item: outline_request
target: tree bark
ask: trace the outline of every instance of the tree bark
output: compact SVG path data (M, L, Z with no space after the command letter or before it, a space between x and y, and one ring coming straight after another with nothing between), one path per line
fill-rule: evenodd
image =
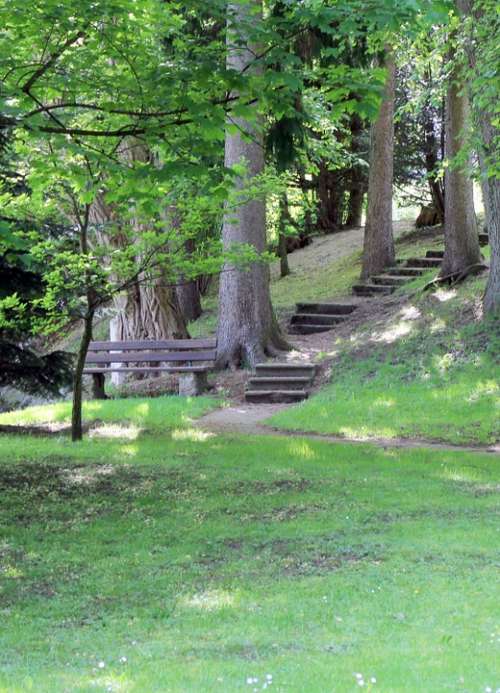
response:
M264 262L256 261L246 270L227 263L221 274L219 295L218 350L218 367L237 366L244 364L253 366L267 355L288 347L281 334L271 304L269 266ZM237 244L250 244L259 254L266 250L266 220L265 199L257 198L240 205L237 209L225 213L222 233L224 250L228 251ZM229 168L238 163L246 163L246 175L239 178L236 184L238 189L244 189L264 168L264 147L262 129L240 118L231 120L240 129L236 133L227 131L225 141L225 166ZM254 0L252 4L228 3L227 68L241 72L257 71L258 62L251 66L257 47L245 44L246 38L239 29L251 20L257 23L262 12L262 0Z
M176 293L175 287L169 286L169 281L161 276L149 279L145 276L140 276L137 281L121 295L114 297L114 303L117 313L114 320L113 331L115 340L155 340L181 338L188 338L189 336ZM97 233L103 243L111 247L123 247L130 243L130 239L115 231L111 236L106 227L115 220L113 210L104 200L103 196L99 196L93 204L91 211L91 220L98 230ZM119 155L128 161L145 160L147 155L142 144L123 150ZM141 234L141 226L137 223L137 234Z
M478 153L481 171L481 182L485 211L486 224L488 231L491 252L490 269L483 305L485 313L500 315L500 180L488 172L489 162L495 160L497 156L500 131L493 123L494 114L479 105L480 91L474 87L474 83L472 79L471 96L475 125L481 135L481 141ZM467 37L466 48L473 79L478 77L478 57L477 52L481 50L481 41L475 34L480 26L484 25L484 13L482 9L474 6L471 0L457 0L457 9L472 20L469 27L471 33Z
M73 442L82 440L83 435L82 418L82 405L83 387L82 383L84 367L89 345L92 338L92 332L94 312L90 307L84 319L84 328L80 343L78 355L74 373L72 407L71 428L71 437Z
M365 279L374 274L395 263L395 256L392 221L392 196L393 174L394 134L395 68L394 54L388 48L385 53L383 65L387 71L387 76L382 103L378 117L372 127L367 211L364 238L363 256L361 278Z
M461 83L461 69L454 61L447 88L445 123L445 157L448 163L445 173L445 215L444 232L445 250L440 275L445 276L462 272L472 265L480 263L481 259L473 197L473 183L465 170L456 164L456 158L462 151L465 143L464 132L467 126L469 115L468 100Z
M286 192L284 192L280 197L279 205L280 209L279 226L278 249L278 253L280 260L280 277L283 278L290 274L290 270L288 260L287 237L285 232L285 228L288 217L288 204Z
M362 222L362 212L365 193L361 183L357 185L352 184L349 192L348 213L346 223L346 228L357 228L361 226Z
M202 312L199 284L197 280L187 280L177 284L176 291L181 314L186 323L197 319L201 316ZM185 244L186 253L191 254L194 249L194 243L193 239L188 239Z
M366 188L366 176L364 167L359 164L354 164L350 170L349 196L347 208L346 228L356 228L361 226L363 205ZM352 155L359 158L362 148L360 139L363 131L363 123L361 119L357 114L352 114L350 123L351 139L350 151Z

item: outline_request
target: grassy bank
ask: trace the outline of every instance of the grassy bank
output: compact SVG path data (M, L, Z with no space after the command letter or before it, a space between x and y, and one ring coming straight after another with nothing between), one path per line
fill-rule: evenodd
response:
M332 332L332 382L314 397L298 406L276 414L269 423L280 428L342 435L348 437L417 437L460 443L492 443L500 437L500 387L498 379L500 344L500 324L498 319L482 320L480 304L485 279L474 279L455 289L440 289L429 294L417 293L395 312L363 324L346 338L336 340Z

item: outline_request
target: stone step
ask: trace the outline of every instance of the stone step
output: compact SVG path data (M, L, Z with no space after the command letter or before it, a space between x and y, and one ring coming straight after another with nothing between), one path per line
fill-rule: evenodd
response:
M308 323L310 324L294 324L290 325L289 330L289 334L303 335L320 333L328 331L333 329L335 325L331 325Z
M423 268L413 267L404 267L394 267L386 269L386 273L390 275L410 277L415 277L419 276L423 274L424 270Z
M308 377L252 377L248 379L247 388L249 390L279 391L292 390L304 390L312 383L312 378Z
M319 313L297 313L291 317L291 324L295 325L300 324L334 325L344 321L348 318L345 315L321 314Z
M381 274L383 275L372 276L371 281L375 284L380 285L384 285L401 286L410 281L409 277L405 276L392 275L388 274Z
M428 268L428 269L440 267L443 261L439 258L425 258L410 258L406 260L406 266L413 267L417 267Z
M353 286L353 294L360 296L385 295L392 294L395 290L397 286L391 285L371 284L367 283L365 284L359 284Z
M255 373L253 377L307 377L312 380L316 373L316 366L311 364L291 363L272 363L265 363L257 364L255 368Z
M426 258L441 258L441 260L444 256L444 250L428 250L426 253Z
M489 244L489 237L488 233L486 233L482 232L484 233L479 233L479 242L480 246L484 246Z
M356 305L348 304L322 303L297 303L296 306L297 313L313 314L320 314L347 315L351 313L356 309Z
M245 401L253 403L292 403L307 399L308 393L303 390L247 390L245 393Z

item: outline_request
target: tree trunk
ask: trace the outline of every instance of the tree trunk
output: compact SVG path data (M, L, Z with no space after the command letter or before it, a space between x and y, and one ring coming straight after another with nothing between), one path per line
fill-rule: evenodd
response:
M197 319L201 316L202 312L199 284L196 279L183 281L177 285L176 290L180 311L183 318L186 323ZM185 244L185 248L188 255L192 254L194 250L194 239L188 239Z
M362 212L365 193L361 183L358 185L352 184L349 195L348 212L346 223L346 228L357 228L361 226L362 222Z
M227 263L221 274L219 295L218 350L218 367L238 366L243 363L253 366L267 355L288 347L280 332L271 304L269 266L264 262L256 261L246 270ZM266 250L266 220L265 199L257 198L242 204L235 210L230 210L224 217L222 234L224 250L229 251L234 245L249 244L260 254ZM236 124L240 130L236 133L227 131L225 141L225 166L229 168L236 164L245 162L247 167L246 175L239 178L236 184L239 189L244 189L264 168L264 150L262 129L240 118L234 118L231 122ZM228 3L227 68L241 72L260 69L257 65L250 67L255 54L251 46L245 45L245 36L238 33L239 27L246 25L249 21L258 22L263 8L261 0L255 0L250 4ZM242 135L241 131L247 133L248 139Z
M124 297L124 306L117 312L115 327L115 333L117 341L138 340L150 340L181 339L189 337L177 297L175 288L162 285L161 279L134 284Z
M199 287L196 280L190 280L176 286L176 290L181 314L186 323L196 320L201 316L202 310Z
M345 226L347 228L356 228L361 226L362 222L362 214L364 198L366 190L366 178L364 166L355 163L350 170L349 197L347 207L347 216ZM350 150L352 155L359 158L362 147L360 139L363 131L363 123L361 119L357 114L353 114L350 121L351 141Z
M471 179L463 168L456 165L455 159L464 147L464 132L468 123L468 100L460 82L461 71L455 62L449 77L446 100L445 131L445 156L448 162L445 172L445 218L444 229L445 251L440 274L444 276L460 272L481 261L481 257L473 199L473 184Z
M71 436L73 442L82 440L83 433L82 424L82 396L83 388L82 383L83 373L89 345L92 339L92 332L94 312L93 309L89 309L84 319L84 328L80 343L76 366L74 375L71 426Z
M480 105L479 100L482 95L479 90L472 86L471 91L473 112L476 128L481 132L481 144L479 152L479 159L481 171L481 182L484 200L486 224L488 231L491 254L489 275L483 303L485 313L500 314L500 181L497 177L490 175L488 170L490 162L494 162L497 157L498 138L500 137L500 129L493 124L494 114ZM472 20L469 27L472 34L468 36L466 47L470 66L472 70L473 78L478 76L478 58L477 51L481 49L481 42L475 34L479 26L484 26L485 19L483 10L479 7L474 8L473 3L469 0L457 0L458 9Z
M168 285L168 281L160 277L149 280L142 275L124 294L114 297L114 304L117 312L113 327L114 340L157 340L189 337L175 289ZM106 204L102 196L99 196L92 205L91 220L98 230L97 234L103 244L113 247L125 247L131 240L115 231L111 237L105 226L114 221L112 208ZM144 160L146 155L142 146L131 147L121 154L122 158L127 157L129 161ZM137 223L137 234L141 234L141 228Z
M280 209L279 226L278 248L278 252L280 260L280 277L283 278L290 274L290 270L288 261L287 238L285 231L286 223L288 219L288 203L286 193L285 191L280 197L279 205Z
M486 223L491 251L489 276L483 301L484 313L500 314L500 182L498 178L488 176L484 153L480 158L482 172ZM494 138L500 137L500 131L492 125L489 115L483 114L481 126L483 145L486 151L493 151Z
M422 116L424 135L424 152L426 169L428 176L428 182L434 208L437 214L439 223L444 223L444 193L441 181L437 178L439 161L438 152L438 143L436 135L433 115L428 102L423 105L422 112ZM431 75L429 69L428 79L428 83L431 84Z
M393 153L394 149L394 112L395 90L395 64L393 52L386 49L384 66L388 72L380 112L372 128L367 210L364 240L362 270L361 277L365 279L389 266L394 264L395 260L392 220Z

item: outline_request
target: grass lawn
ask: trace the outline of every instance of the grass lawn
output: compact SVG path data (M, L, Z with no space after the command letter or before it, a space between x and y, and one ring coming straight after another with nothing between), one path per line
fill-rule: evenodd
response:
M83 401L83 419L86 423L99 421L109 424L132 425L136 427L162 431L189 426L194 420L220 405L217 399L208 396L182 397L176 395L151 398L131 398ZM0 424L9 425L27 425L49 423L71 423L71 402L64 401L53 404L34 406L0 414Z
M490 455L424 450L400 451L281 438L223 438L185 429L168 436L141 435L135 439L93 439L75 445L64 439L0 437L0 691L259 691L264 690L311 692L365 690L390 692L413 691L482 691L500 686L498 587L498 459Z
M345 339L336 341L332 332L332 382L317 395L297 406L279 413L269 420L270 425L286 429L336 434L348 437L420 437L458 443L492 443L500 438L500 386L499 382L500 324L499 319L481 320L477 310L485 279L474 279L458 289L441 289L430 294L416 294L391 317L375 323L369 322Z

